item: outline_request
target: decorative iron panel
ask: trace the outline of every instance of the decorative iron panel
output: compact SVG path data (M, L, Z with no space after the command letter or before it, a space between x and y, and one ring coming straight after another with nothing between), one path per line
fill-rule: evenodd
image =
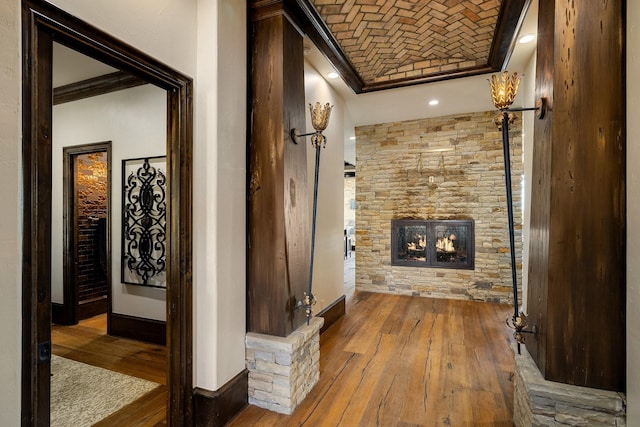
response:
M166 173L166 156L123 160L122 167L123 174L122 229L122 256L121 279L123 283L166 288Z

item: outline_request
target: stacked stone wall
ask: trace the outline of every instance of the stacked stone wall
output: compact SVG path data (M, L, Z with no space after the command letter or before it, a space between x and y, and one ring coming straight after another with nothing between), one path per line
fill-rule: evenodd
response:
M246 364L249 371L248 380L248 399L250 404L276 412L290 415L311 390L319 380L319 361L320 355L319 332L324 322L324 318L314 317L308 325L303 325L287 337L281 337L252 333L248 333L246 337Z
M610 391L582 387L548 381L544 379L525 347L521 345L521 355L515 354L516 369L514 380L514 423L516 427L528 427L595 426L626 426L626 402L624 394Z
M501 133L494 122L497 112L492 111L366 126L356 128L357 145L356 162L356 235L358 249L356 253L356 286L359 290L407 295L513 303L503 154ZM475 219L475 270L462 270L392 266L390 261L391 219ZM521 125L522 115L517 113L515 122L510 126L510 149L518 283L521 284L522 252L522 179L523 171Z

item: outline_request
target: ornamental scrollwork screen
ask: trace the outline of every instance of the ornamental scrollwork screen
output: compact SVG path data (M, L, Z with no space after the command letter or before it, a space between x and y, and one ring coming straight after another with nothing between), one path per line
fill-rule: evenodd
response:
M123 160L122 169L123 190L122 211L122 256L121 279L122 283L141 285L162 288L166 288L166 212L167 208L166 197L166 156Z

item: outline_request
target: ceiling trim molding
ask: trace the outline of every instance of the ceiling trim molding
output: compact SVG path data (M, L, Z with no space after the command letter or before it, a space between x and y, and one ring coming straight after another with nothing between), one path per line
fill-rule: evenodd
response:
M516 37L525 18L527 12L531 4L532 0L503 0L496 25L493 42L491 48L487 65L494 71L500 71L505 68L513 52L516 42Z
M333 66L347 85L357 94L363 92L364 82L353 66L328 27L324 22L313 4L308 0L285 0L292 12L300 27Z
M445 72L417 78L410 78L376 83L367 85L355 69L329 29L310 0L281 0L304 33L309 37L327 59L336 69L346 84L357 94L453 79L495 72L501 70L509 60L515 46L515 38L532 0L503 0L501 5L487 64L483 66L464 69L452 72Z
M120 71L107 74L58 87L53 89L53 105L57 105L113 92L143 85L147 83L145 80L127 73Z
M482 67L477 67L460 70L452 72L445 72L438 74L434 74L417 78L409 78L384 82L375 83L370 85L365 85L362 90L362 93L371 92L402 87L449 80L459 78L467 77L495 72L497 70L488 66L480 66Z

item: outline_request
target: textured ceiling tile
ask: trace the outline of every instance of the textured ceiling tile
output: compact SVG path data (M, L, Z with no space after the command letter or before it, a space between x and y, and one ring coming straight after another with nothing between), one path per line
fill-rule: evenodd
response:
M366 84L427 77L444 72L455 72L487 65L501 3L500 0L332 0L312 0L321 17L332 32L358 74Z

